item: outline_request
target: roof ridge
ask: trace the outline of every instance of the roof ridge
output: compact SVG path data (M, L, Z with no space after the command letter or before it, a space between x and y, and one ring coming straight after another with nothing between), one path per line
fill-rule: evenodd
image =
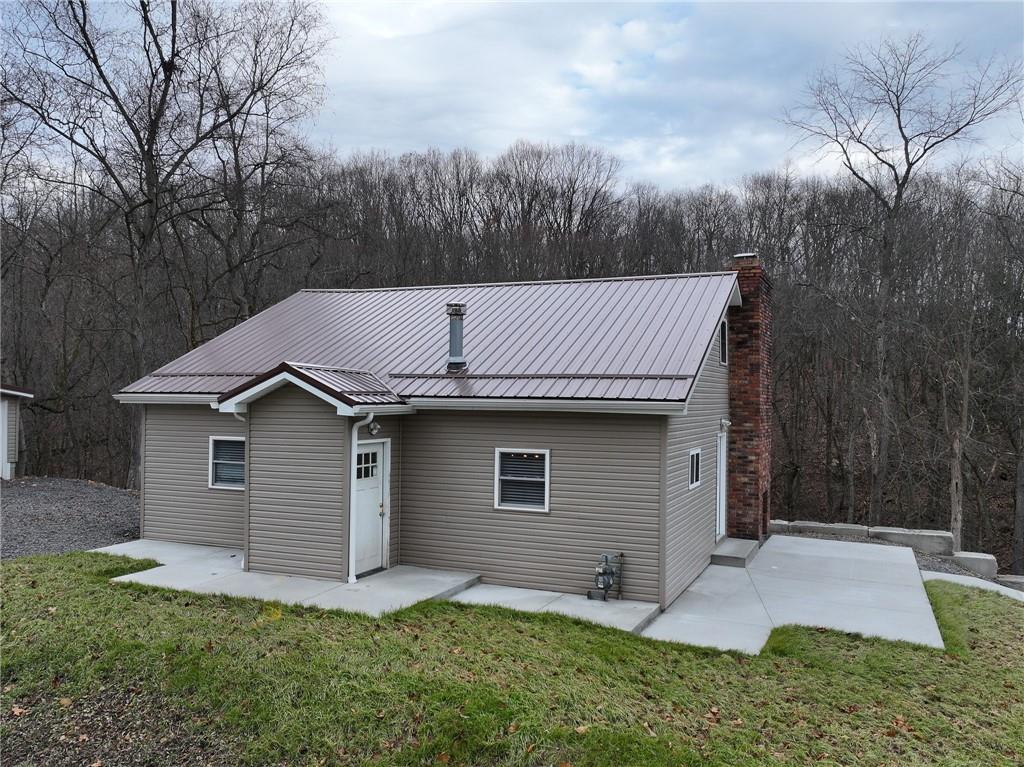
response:
M353 373L373 375L378 375L367 369L349 368L310 363L285 360L283 364L286 364L295 367L306 368L344 373Z
M723 271L645 275L627 275L607 277L543 280L445 284L363 288L308 288L298 291L302 293L356 293L471 288L566 284L578 284L604 282L680 279L736 275L735 270L721 270Z

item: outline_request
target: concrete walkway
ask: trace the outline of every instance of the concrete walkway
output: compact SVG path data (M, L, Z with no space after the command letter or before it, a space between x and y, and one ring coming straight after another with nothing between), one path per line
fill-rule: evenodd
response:
M141 539L94 550L98 552L142 559L154 559L165 564L155 568L114 578L113 582L129 582L206 594L216 594L356 612L376 617L430 599L444 599L477 583L480 577L475 574L455 571L438 570L401 565L361 579L353 585L330 580L242 571L242 550L191 545Z
M542 612L559 614L634 633L640 633L660 612L659 605L649 602L612 599L606 601L590 600L584 595L512 587L489 584L480 584L451 597L451 601L467 604L499 606L532 613Z
M940 580L952 582L961 585L995 592L1020 602L1024 602L1024 592L1010 587L979 578L947 573L928 571L922 571L922 576L925 581Z
M944 646L911 548L777 536L770 538L747 569L712 565L661 615L642 632L645 637L756 654L761 650L773 627L792 624L824 628L910 642L937 648Z

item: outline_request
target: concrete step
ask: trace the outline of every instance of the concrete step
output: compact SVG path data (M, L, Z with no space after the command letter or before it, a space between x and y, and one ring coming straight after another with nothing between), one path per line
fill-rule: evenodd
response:
M719 542L711 556L711 564L743 568L747 567L757 554L759 550L758 541L742 539L724 538Z

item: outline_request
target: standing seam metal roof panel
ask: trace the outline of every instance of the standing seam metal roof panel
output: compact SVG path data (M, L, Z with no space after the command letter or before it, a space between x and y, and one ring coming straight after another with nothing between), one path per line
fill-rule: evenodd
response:
M317 366L369 372L402 397L501 397L684 400L717 328L717 321L737 289L735 271L708 274L629 277L592 280L299 292L125 388L123 392L227 392L244 380L279 366L286 359L300 359ZM449 326L444 305L454 301L466 303L464 349L471 374L499 374L501 379L463 379L445 375Z

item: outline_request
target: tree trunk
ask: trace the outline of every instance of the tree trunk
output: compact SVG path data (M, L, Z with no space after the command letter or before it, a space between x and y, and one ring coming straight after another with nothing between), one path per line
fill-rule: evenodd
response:
M853 524L856 520L855 493L856 489L855 453L856 449L856 443L854 430L851 422L848 433L846 477L847 485L846 491L847 497L846 501L847 505L847 521Z
M1015 501L1015 509L1012 546L1011 551L1011 572L1018 575L1024 575L1024 428L1022 428L1018 442L1016 468Z
M950 465L950 483L949 487L950 497L950 531L953 537L953 545L954 551L962 550L963 500L962 462L963 458L961 436L959 429L953 432Z

